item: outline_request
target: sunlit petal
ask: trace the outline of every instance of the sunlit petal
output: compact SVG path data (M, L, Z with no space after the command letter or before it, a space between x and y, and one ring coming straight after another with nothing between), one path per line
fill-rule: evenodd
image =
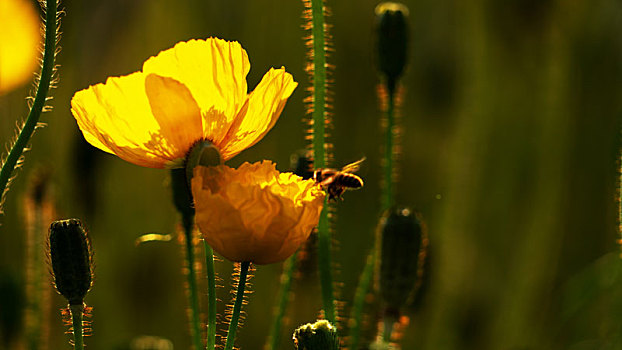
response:
M169 153L173 154L172 158L183 158L194 142L202 137L202 130L201 113L198 106L187 87L174 79L153 74L150 74L146 76L145 86L152 113L157 122L160 127L159 134L169 145Z
M112 153L129 162L146 167L163 168L172 161L184 155L185 151L173 144L174 140L167 139L157 119L153 115L150 103L145 90L145 74L138 72L127 76L108 78L105 84L98 84L76 93L71 101L72 111L86 140L93 145L107 152ZM167 93L171 93L172 99L175 100L174 94L177 90L169 88ZM161 116L160 120L168 127L171 123Z
M272 128L278 119L289 97L293 92L297 85L292 76L286 72L284 68L278 69L271 69L264 76L261 81L255 89L249 96L249 101L238 113L233 124L229 130L221 151L224 159L228 159L236 155L245 149L250 147L263 138L268 131Z
M41 37L40 32L40 22L39 17L31 1L21 0L0 0L0 94L11 90L33 79L39 53L39 45Z
M215 38L210 38L206 40L193 40L178 43L172 48L161 52L156 56L149 59L143 64L143 73L155 73L161 76L171 77L187 86L203 112L208 117L212 114L207 111L215 111L226 117L227 122L230 123L247 98L247 86L246 77L250 69L250 63L246 52L238 42L228 42L224 40ZM209 119L205 128L209 130Z
M196 221L206 241L220 254L232 261L251 261L257 264L265 264L282 261L292 254L307 238L318 221L324 198L324 194L314 180L303 180L292 173L279 173L272 162L264 162L252 164L244 163L237 170L224 166L195 168L192 183L192 188L196 211Z

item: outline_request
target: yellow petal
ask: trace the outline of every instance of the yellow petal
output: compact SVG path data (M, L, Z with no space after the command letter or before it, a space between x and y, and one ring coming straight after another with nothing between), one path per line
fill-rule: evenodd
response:
M184 157L193 144L202 137L202 121L200 109L186 86L174 79L153 74L149 74L146 78L145 85L147 94L153 115L160 127L159 136L169 144L173 155L172 159Z
M105 84L98 84L76 93L71 102L73 114L86 140L94 146L114 154L127 161L142 166L157 168L163 168L186 154L186 142L181 142L188 136L170 136L176 132L165 130L174 126L175 122L171 120L172 116L166 114L168 110L160 105L162 101L154 101L154 105L158 111L158 118L152 112L152 106L146 92L146 75L139 72L127 76L108 78ZM153 98L165 96L176 105L190 103L188 94L179 83L152 78L149 89ZM187 114L193 107L182 109Z
M40 31L40 23L38 14L30 1L22 0L0 0L0 94L11 90L33 79L39 55Z
M265 161L260 163L251 164L245 163L236 170L225 166L195 168L192 183L192 189L196 212L196 221L206 241L219 253L231 261L251 261L257 264L268 264L284 260L292 254L307 238L318 221L323 204L324 194L314 180L303 180L299 177L290 173L279 173L272 162Z
M221 153L226 161L236 155L245 149L250 147L263 138L268 131L272 128L278 119L289 97L293 92L297 85L292 76L283 67L279 69L271 69L264 76L261 81L255 89L249 96L248 102L240 111L236 117L221 147Z
M155 73L161 76L171 77L187 86L207 119L206 128L211 133L204 133L216 139L222 139L234 117L247 98L247 86L246 77L250 69L250 63L246 52L238 42L228 42L224 40L215 38L210 38L206 40L193 40L178 43L172 48L161 52L156 56L149 59L143 64L143 73ZM210 117L213 113L225 117L226 125L217 129L210 126ZM213 135L219 133L223 135Z

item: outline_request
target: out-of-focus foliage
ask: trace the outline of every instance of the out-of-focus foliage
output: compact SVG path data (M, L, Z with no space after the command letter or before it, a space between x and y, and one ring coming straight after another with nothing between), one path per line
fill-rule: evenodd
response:
M614 348L619 342L621 315L617 254L616 191L618 139L622 109L622 3L614 0L572 1L456 1L409 0L409 62L402 80L402 140L396 202L418 209L426 219L430 240L430 272L426 293L403 336L403 349L561 349ZM189 348L180 246L173 241L133 244L145 232L174 233L178 221L167 184L168 172L134 166L90 147L82 138L68 108L72 93L111 77L136 72L148 57L183 40L213 36L240 41L253 61L248 81L252 89L270 67L285 66L299 84L273 130L258 144L240 154L230 165L272 158L285 171L291 153L305 146L302 101L308 84L304 70L305 56L300 1L106 0L104 2L65 1L59 89L54 90L53 111L41 117L49 126L36 132L22 172L29 173L42 163L52 166L58 218L80 217L89 231L95 253L95 282L85 302L93 308L93 335L85 341L92 349L128 349L134 338L147 334L171 340L177 350ZM335 65L333 142L336 167L367 156L361 175L366 180L363 190L348 192L337 206L335 230L340 298L348 308L379 218L379 167L381 134L375 89L378 79L374 63L374 1L330 1L334 52L328 60ZM236 343L244 349L259 349L266 339L280 272L280 264L258 267L244 327ZM21 202L30 176L19 176L13 185L0 226L0 269L22 277L26 246ZM285 340L298 325L315 320L321 304L318 279L312 276L293 282L294 297L282 332ZM27 86L0 97L0 141L12 138L16 119L25 117ZM68 347L59 315L51 326L51 349ZM229 287L230 262L216 263L223 285ZM220 288L220 300L229 301L228 288ZM54 296L54 308L65 306L61 296Z

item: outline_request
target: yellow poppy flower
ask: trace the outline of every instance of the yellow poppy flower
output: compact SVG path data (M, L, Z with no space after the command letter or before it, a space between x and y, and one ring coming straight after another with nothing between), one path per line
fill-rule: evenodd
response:
M269 70L254 90L248 94L246 79L250 66L247 54L240 44L215 38L204 40L194 40L179 43L172 48L161 52L144 63L142 71L125 76L108 78L105 84L98 84L76 93L71 102L72 112L86 140L94 146L137 165L155 168L172 168L182 166L186 154L197 141L208 140L218 147L223 160L227 160L259 141L274 125L297 84L284 68Z
M0 0L0 94L7 92L33 79L39 53L39 45L41 36L40 31L40 23L38 14L30 1L22 0Z
M325 194L313 180L305 180L291 173L279 173L272 162L265 161L253 164L244 163L237 170L223 165L212 167L196 166L192 180L192 192L195 202L196 222L205 239L213 249L229 260L238 262L249 261L258 264L268 264L285 260L307 239L313 229L317 225L324 200Z

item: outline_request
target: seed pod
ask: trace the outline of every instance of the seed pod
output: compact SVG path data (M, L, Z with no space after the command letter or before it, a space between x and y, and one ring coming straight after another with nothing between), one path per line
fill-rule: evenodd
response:
M425 234L423 225L418 215L405 208L388 210L381 218L377 234L379 235L380 245L378 282L380 295L385 307L385 314L397 318L401 311L415 291L421 277L420 264L422 249L424 245Z
M389 94L394 93L397 80L403 72L406 65L408 42L408 28L407 19L409 11L407 7L401 3L389 2L382 2L375 9L377 25L377 47L378 63L380 71L386 76Z
M339 339L337 333L337 329L326 320L319 320L313 324L309 323L299 327L294 332L293 337L294 345L297 350L336 350L340 349Z
M70 305L82 305L85 297L92 284L92 255L89 238L81 223L78 219L70 219L56 221L51 224L49 236L49 254L51 262L55 286L58 292L66 298Z

